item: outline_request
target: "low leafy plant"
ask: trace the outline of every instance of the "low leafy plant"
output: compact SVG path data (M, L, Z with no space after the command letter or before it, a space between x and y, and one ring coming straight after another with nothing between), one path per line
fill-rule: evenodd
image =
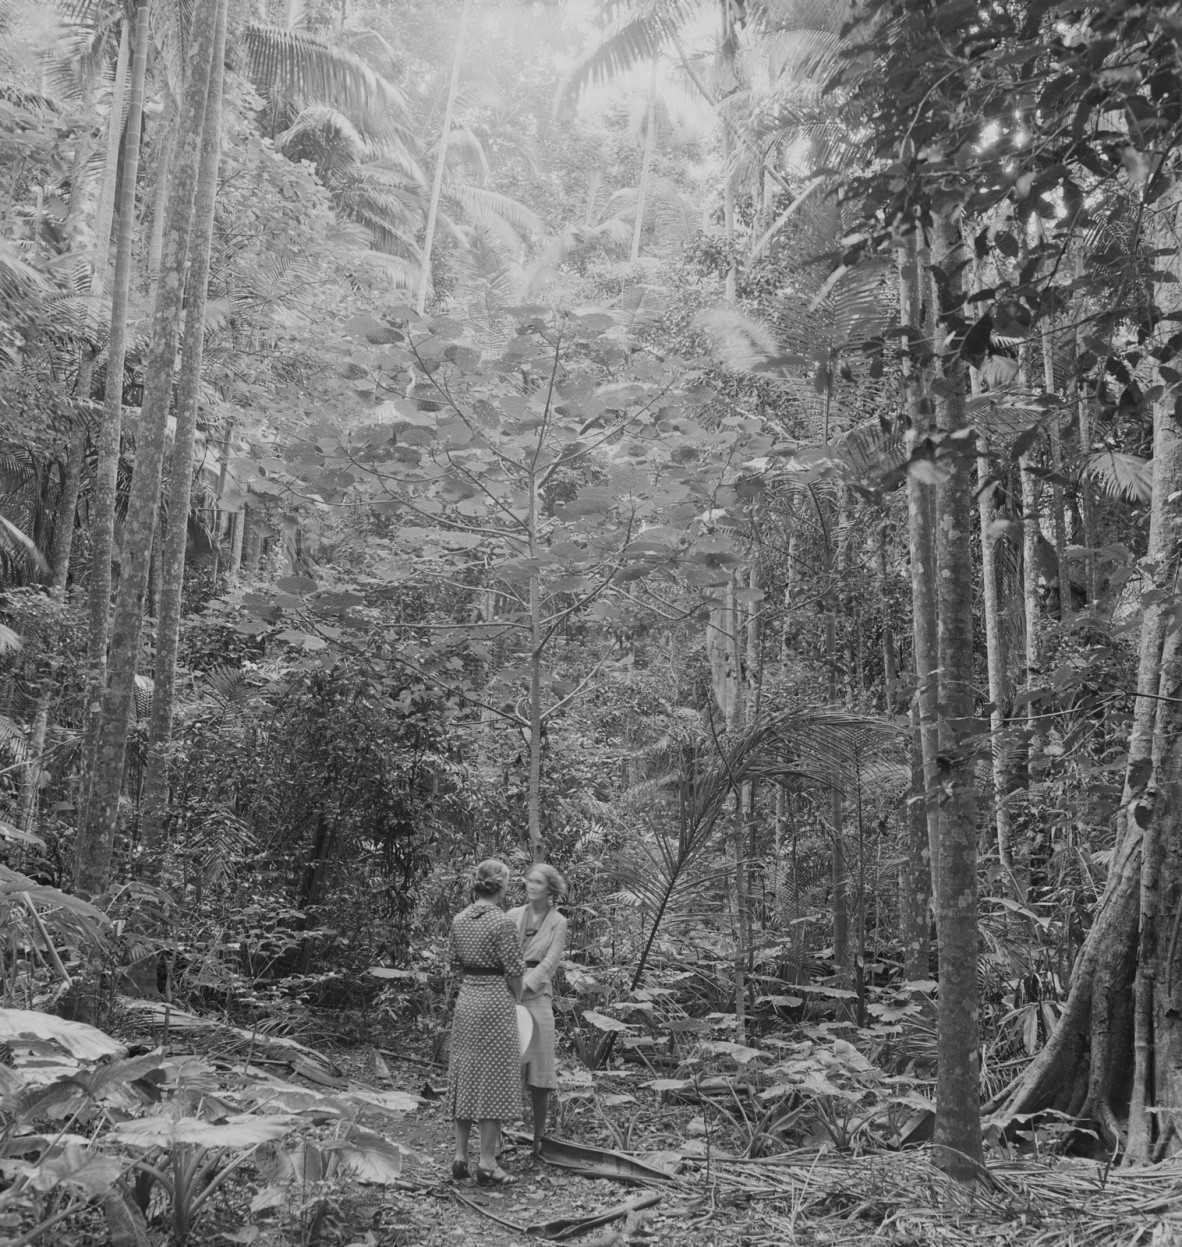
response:
M24 1244L100 1199L113 1242L157 1243L165 1236L174 1247L183 1247L220 1190L250 1162L271 1179L260 1207L275 1207L274 1192L290 1203L286 1184L314 1172L388 1185L399 1180L403 1150L368 1127L371 1122L395 1120L417 1105L417 1098L394 1092L340 1091L324 1094L250 1072L226 1072L201 1059L155 1052L129 1058L123 1046L95 1027L30 1010L0 1009L0 1041L12 1063L0 1066L0 1173L8 1184L0 1194L0 1226ZM280 1141L304 1129L335 1124L335 1135L327 1141L305 1139L288 1151L275 1150Z

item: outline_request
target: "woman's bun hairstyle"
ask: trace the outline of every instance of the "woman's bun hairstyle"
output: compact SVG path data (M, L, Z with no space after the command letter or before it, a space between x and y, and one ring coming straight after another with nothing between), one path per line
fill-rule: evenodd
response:
M493 897L504 891L509 881L510 870L500 859L486 859L477 866L473 877L472 888L473 895L479 899Z

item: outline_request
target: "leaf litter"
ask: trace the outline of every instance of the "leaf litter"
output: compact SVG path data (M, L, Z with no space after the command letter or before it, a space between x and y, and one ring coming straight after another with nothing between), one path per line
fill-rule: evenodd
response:
M1024 1247L1113 1247L1117 1244L1182 1247L1182 1156L1151 1167L1125 1169L1090 1160L1042 1156L992 1161L978 1184L966 1186L951 1180L932 1164L930 1146L840 1153L831 1147L809 1147L756 1157L738 1156L702 1138L686 1137L687 1110L652 1102L642 1132L632 1130L636 1151L593 1145L589 1136L607 1134L607 1115L634 1110L634 1104L605 1105L584 1097L564 1105L562 1130L583 1137L548 1136L541 1161L530 1161L526 1134L507 1130L506 1163L517 1181L497 1191L450 1179L451 1127L440 1102L428 1103L398 1124L418 1153L437 1157L415 1172L434 1194L451 1193L451 1205L435 1205L423 1237L410 1240L431 1247L474 1241L489 1244L576 1240L588 1247L640 1244L712 1244L716 1247L778 1247L782 1244L889 1244L900 1247L1020 1244ZM422 1073L395 1060L394 1079L412 1086ZM621 1202L610 1188L619 1181L643 1192Z

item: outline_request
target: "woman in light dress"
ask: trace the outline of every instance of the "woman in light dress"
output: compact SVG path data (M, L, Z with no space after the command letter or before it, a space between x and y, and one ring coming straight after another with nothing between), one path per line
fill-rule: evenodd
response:
M534 865L525 876L526 904L510 910L505 917L513 922L520 937L524 961L521 1000L533 1018L532 1038L523 1063L523 1072L531 1100L534 1156L539 1154L546 1127L550 1095L557 1087L555 1060L555 1032L552 1002L552 978L565 949L568 923L556 906L567 890L562 875L553 867L544 863Z

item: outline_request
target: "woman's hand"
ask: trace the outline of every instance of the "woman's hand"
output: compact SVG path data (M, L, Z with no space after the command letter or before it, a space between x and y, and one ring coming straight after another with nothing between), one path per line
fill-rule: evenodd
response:
M523 981L521 975L506 976L505 981L510 992L518 1005L522 1002Z

